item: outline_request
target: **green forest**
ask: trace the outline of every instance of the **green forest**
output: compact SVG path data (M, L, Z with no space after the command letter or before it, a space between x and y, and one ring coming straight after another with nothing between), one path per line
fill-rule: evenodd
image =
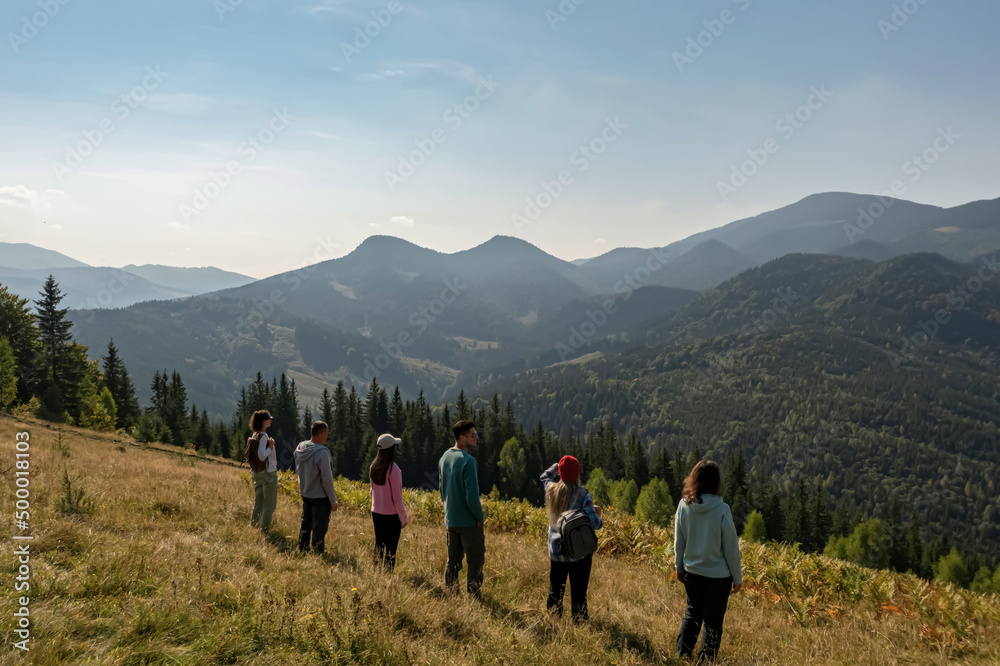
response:
M819 335L791 316L757 333L723 333L712 338L641 340L620 354L583 365L566 364L496 382L492 392L471 397L461 390L453 401L430 405L421 394L413 401L373 379L362 394L341 382L325 390L319 405L303 404L294 381L260 374L241 390L229 422L213 422L189 400L179 371L167 368L148 379L152 402L140 409L132 380L111 339L100 361L88 361L87 348L73 341L59 286L51 278L33 304L0 288L0 410L101 430L122 430L141 442L161 442L241 461L251 412L267 408L275 417L270 431L279 444L279 464L288 470L293 464L291 452L316 418L328 422L335 475L365 480L378 433L389 432L403 439L397 459L408 487L437 488L437 459L452 443L451 424L462 417L478 423L481 489L494 497L542 501L541 471L567 453L579 457L594 500L659 526L670 523L687 471L704 456L720 461L725 475L724 495L746 540L774 540L873 567L907 571L985 592L1000 593L996 433L997 385L975 360L983 358L974 349L945 355L933 380L927 372L892 372L883 349L831 329ZM886 371L861 371L883 362ZM809 284L796 289L805 300ZM758 297L771 300L766 287ZM676 316L692 317L687 308Z

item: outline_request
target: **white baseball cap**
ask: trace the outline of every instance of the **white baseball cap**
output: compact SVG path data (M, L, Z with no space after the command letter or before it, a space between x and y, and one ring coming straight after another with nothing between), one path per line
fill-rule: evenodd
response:
M401 444L401 439L397 438L390 434L384 434L379 437L377 441L377 445L379 449L385 449L395 445Z

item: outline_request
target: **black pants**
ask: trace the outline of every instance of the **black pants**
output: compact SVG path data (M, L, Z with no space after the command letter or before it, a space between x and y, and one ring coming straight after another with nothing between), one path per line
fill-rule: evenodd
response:
M397 549L402 529L401 520L397 514L380 514L372 512L375 535L375 542L374 557L377 565L385 565L390 572L394 570Z
M309 548L311 536L312 551L322 554L325 550L325 536L328 530L331 510L330 500L326 497L320 498L309 498L303 497L303 506L299 537L299 550L304 552Z
M463 564L463 558L467 559L468 566L467 577L467 589L470 594L479 594L483 581L483 571L485 560L485 534L482 524L458 528L447 527L447 546L448 556L445 575L445 583L448 588L458 590L458 576Z
M687 597L687 607L682 623L676 646L677 654L682 657L691 656L704 622L704 634L701 645L700 658L714 661L718 653L723 631L723 622L733 581L731 577L721 578L709 578L687 572L685 576L685 586Z
M568 577L570 586L573 620L577 622L588 620L587 599L587 592L592 565L592 554L575 562L558 562L551 559L550 576L550 588L546 607L560 616L562 615L563 600L566 583Z

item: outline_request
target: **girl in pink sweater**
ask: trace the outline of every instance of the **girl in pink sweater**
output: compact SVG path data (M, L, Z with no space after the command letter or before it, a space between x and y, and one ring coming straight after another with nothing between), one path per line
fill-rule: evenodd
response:
M377 454L369 469L370 491L372 502L371 508L375 534L375 563L386 566L390 572L394 570L396 552L402 528L407 524L407 516L402 497L402 477L400 467L394 463L396 447L402 441L389 434L382 434L377 441Z

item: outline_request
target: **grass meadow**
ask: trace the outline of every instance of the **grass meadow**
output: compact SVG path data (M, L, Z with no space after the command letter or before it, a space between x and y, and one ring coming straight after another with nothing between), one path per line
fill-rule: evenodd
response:
M403 530L395 575L378 572L371 560L373 535L365 485L339 479L340 510L332 515L325 556L301 555L296 550L300 505L293 476L283 476L272 532L267 538L248 525L253 493L246 468L166 447L140 447L127 437L0 416L0 469L3 473L3 570L16 571L14 511L15 432L30 432L30 592L15 592L13 576L4 576L5 593L0 598L0 626L5 637L0 662L50 664L674 664L673 649L684 606L683 587L672 580L671 531L642 526L628 516L610 515L594 565L589 594L591 621L582 627L544 613L549 571L542 511L524 504L488 501L486 580L480 600L444 591L445 539L440 501L433 492L406 491L411 523ZM1000 605L999 600L889 572L876 572L802 553L791 547L742 543L745 589L730 600L719 664L1000 664ZM30 652L14 648L16 599L30 596Z

